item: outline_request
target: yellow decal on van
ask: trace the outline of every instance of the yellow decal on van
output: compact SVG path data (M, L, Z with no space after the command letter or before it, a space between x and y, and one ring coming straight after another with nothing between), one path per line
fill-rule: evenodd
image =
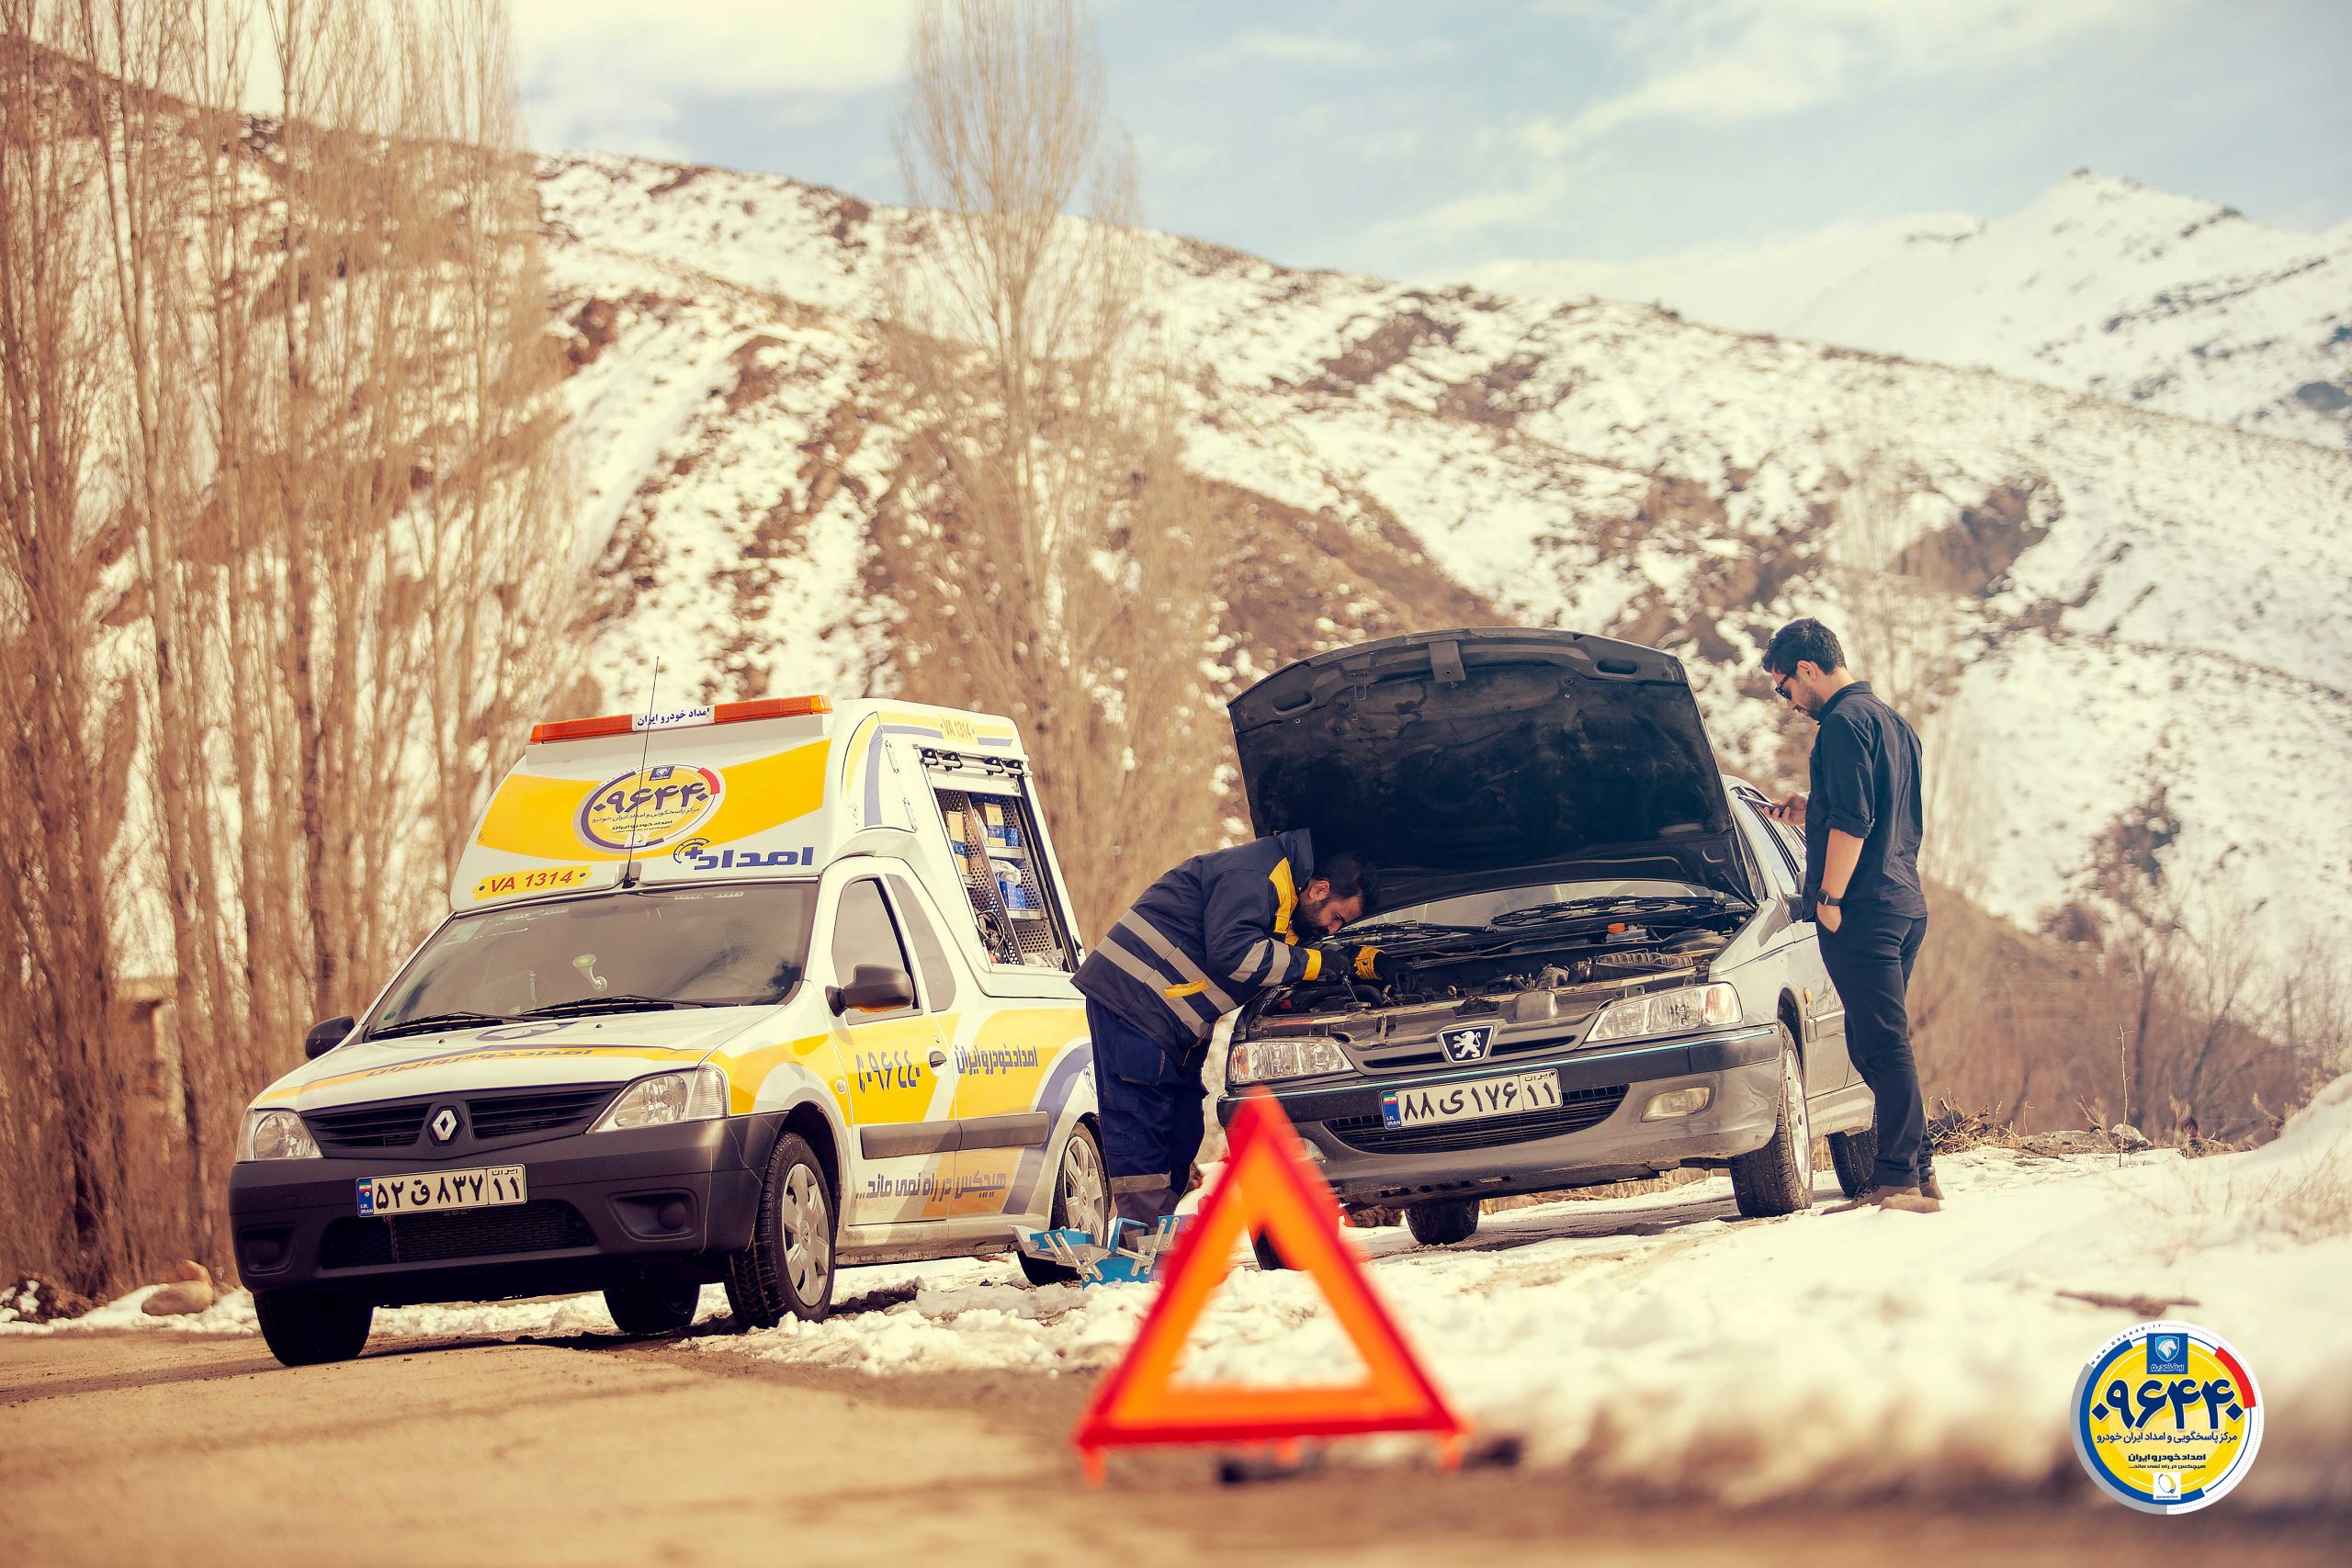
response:
M692 831L707 842L721 843L760 833L820 808L828 745L820 741L715 770L696 764L667 764L669 774L657 780L633 771L610 780L576 780L517 773L504 780L484 817L476 843L492 850L548 860L615 861L655 848ZM628 822L631 808L640 812L633 829Z
M1035 1109L1046 1079L1068 1048L1083 1045L1086 1036L1083 1012L1075 1007L1015 1009L981 1014L971 1044L958 1044L954 1053L958 1072L953 1114L964 1118L1014 1114Z

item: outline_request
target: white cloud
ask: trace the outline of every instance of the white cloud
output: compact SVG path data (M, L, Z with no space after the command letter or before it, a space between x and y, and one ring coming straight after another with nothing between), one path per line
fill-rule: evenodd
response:
M888 85L902 73L913 6L910 0L702 0L655 7L636 0L515 0L514 14L517 75L532 142L548 150L583 148L683 156L673 134L684 110L705 96L774 95L779 119L792 112L789 97L839 96Z
M1631 89L1589 105L1566 121L1538 119L1521 127L1520 138L1531 151L1546 157L1591 142L1628 124L1662 118L1719 124L1801 111L1880 81L1973 67L2037 63L2088 32L2148 17L2171 6L2171 0L1679 0L1622 17L1617 47L1644 65L1646 73Z

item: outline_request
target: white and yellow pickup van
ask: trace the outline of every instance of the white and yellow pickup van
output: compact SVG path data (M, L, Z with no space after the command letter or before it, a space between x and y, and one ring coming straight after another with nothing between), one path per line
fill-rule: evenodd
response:
M599 1290L624 1330L652 1333L690 1322L700 1285L723 1280L739 1325L825 1315L840 1265L1003 1250L1019 1226L1101 1226L1106 1213L1088 1033L1071 974L1082 953L1020 738L1008 719L908 703L802 697L541 725L487 807L451 886L452 910L361 1017L329 1020L311 1032L308 1063L267 1088L248 1110L230 1184L236 1258L271 1350L289 1366L356 1356L377 1306Z

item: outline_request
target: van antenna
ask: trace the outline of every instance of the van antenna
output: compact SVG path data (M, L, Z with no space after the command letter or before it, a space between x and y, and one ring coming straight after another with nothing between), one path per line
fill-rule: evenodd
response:
M643 778L650 757L650 738L654 728L650 722L644 727L639 766L637 772L637 802L631 807L626 835L625 863L619 885L624 888L635 884L634 857L637 845L637 820L646 792L643 788ZM658 654L654 660L643 715L650 721L653 715L662 662Z

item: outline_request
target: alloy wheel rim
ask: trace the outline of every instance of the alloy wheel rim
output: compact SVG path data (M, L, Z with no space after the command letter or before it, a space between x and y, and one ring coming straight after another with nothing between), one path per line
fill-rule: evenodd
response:
M1783 1054L1783 1084L1790 1109L1792 1136L1794 1143L1797 1167L1804 1190L1810 1195L1814 1178L1813 1152L1808 1113L1801 1076L1794 1055Z
M1067 1145L1063 1164L1061 1188L1064 1222L1069 1226L1086 1231L1089 1235L1100 1236L1104 1230L1106 1188L1093 1145L1085 1136L1074 1134Z
M779 1224L783 1233L785 1272L797 1299L811 1304L821 1299L831 1263L831 1236L823 1189L808 1167L797 1165L789 1171L778 1200Z

